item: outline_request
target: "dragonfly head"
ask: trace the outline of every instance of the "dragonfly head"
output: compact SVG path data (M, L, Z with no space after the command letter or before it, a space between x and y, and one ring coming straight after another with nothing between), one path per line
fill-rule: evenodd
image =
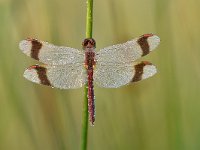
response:
M84 41L82 43L83 49L85 50L87 48L95 48L96 47L96 43L94 39L90 38L88 38L84 39Z

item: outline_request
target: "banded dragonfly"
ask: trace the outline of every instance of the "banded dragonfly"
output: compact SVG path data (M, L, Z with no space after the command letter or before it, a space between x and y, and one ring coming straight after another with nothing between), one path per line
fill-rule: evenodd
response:
M44 65L34 65L27 68L24 73L24 77L29 80L36 83L62 89L74 89L79 88L86 84L87 84L88 88L88 105L89 119L91 124L94 125L95 117L95 110L93 80L98 86L106 88L116 88L136 82L150 77L154 75L157 71L154 65L147 61L136 62L134 61L148 54L156 48L160 42L160 38L153 34L145 34L139 37L122 44L118 44L101 49L98 51L95 50L96 46L95 40L91 38L84 39L82 43L83 50L80 50L73 48L61 46L56 46L47 42L41 41L35 39L29 38L20 42L19 46L22 52L34 59L44 63Z

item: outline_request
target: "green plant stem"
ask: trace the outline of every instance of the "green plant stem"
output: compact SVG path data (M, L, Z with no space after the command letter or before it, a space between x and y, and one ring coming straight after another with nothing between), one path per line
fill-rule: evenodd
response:
M93 0L87 0L87 8L86 23L86 38L92 38L92 34L93 20Z
M88 89L87 85L85 85L84 90L85 93L84 94L83 110L82 119L82 134L81 141L82 139L81 144L81 150L86 150L87 148L87 143L88 127L88 99L87 97Z
M82 133L81 150L87 150L87 143L88 127L88 100L87 93L88 95L88 90L87 83L84 88L84 93L85 91L84 97L83 108L82 125ZM86 38L92 38L92 34L93 18L93 0L87 0L87 7L86 24Z

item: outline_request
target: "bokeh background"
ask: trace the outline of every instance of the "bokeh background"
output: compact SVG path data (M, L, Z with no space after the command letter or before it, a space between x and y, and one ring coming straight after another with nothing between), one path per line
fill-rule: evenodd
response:
M96 121L94 127L89 127L88 144L88 150L200 150L200 44L199 40L200 30L199 0L94 0L94 28L93 37L97 40L97 49L114 44L121 43L139 36L145 33L154 33L160 36L161 40L160 46L153 52L149 55L141 59L150 61L158 67L158 74L151 78L135 84L116 89L106 89L95 86L96 102ZM18 45L19 41L27 37L34 37L39 39L48 41L57 45L64 45L77 48L81 48L81 43L85 36L86 0L0 0L0 150L80 150L81 134L82 105L84 94L84 89L72 90L60 90L34 84L24 79L22 75L25 68L38 62L26 56L19 50Z

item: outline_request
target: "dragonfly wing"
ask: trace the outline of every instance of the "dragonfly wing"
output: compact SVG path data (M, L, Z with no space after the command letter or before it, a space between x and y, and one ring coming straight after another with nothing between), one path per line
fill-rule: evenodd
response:
M156 72L156 67L150 63L145 61L141 61L143 62L136 62L128 64L120 64L118 65L110 63L111 64L105 63L98 63L96 64L96 68L94 74L94 80L96 84L102 87L109 88L117 88L121 86L125 85L142 80L150 77L154 75L157 71Z
M24 75L25 78L31 81L36 83L45 85L62 89L73 89L82 87L86 82L87 76L82 64L74 64L72 65L68 65L50 66L49 65L43 66L35 65L31 66L25 70Z
M125 63L133 62L135 60L141 57L146 55L157 47L160 41L159 37L155 35L151 34L145 34L140 37L127 42L122 44L119 44L104 48L99 51L96 55L96 61L100 62Z
M27 40L23 40L19 43L19 47L22 51L22 52L31 57L34 59L35 59L46 64L53 65L64 65L74 63L79 63L84 62L84 54L83 52L73 48L60 46L56 46L47 42L36 40L38 39L25 39Z

